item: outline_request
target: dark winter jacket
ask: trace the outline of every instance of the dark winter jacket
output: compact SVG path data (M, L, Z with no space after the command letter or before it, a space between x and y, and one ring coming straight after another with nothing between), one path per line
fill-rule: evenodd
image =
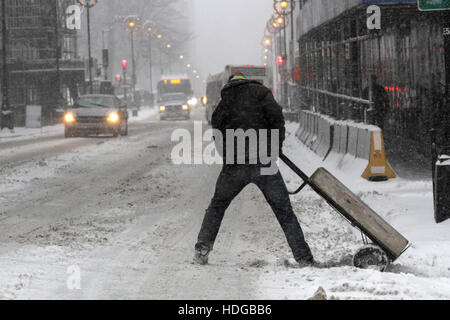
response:
M373 84L373 100L374 106L373 123L383 129L384 125L384 121L387 113L389 109L389 98L386 92L385 88L377 84ZM362 95L364 99L369 100L369 89L368 87L363 90Z
M246 131L250 129L254 129L259 133L259 129L267 129L270 133L270 129L279 129L279 148L281 149L285 136L285 123L281 107L275 100L271 91L267 88L256 81L244 80L232 80L223 89L221 94L222 98L220 102L212 116L212 125L214 129L220 130L226 141L226 129L242 129ZM267 148L270 154L271 147L270 142L270 135L267 139L268 143ZM246 158L246 162L248 162L248 145L247 143ZM259 142L257 147L259 151ZM225 140L224 146L227 145ZM225 146L223 151L226 151Z

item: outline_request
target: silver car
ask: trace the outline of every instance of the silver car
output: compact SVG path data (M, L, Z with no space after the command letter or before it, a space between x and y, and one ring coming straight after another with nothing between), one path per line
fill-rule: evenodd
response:
M65 137L83 136L105 134L111 134L116 138L119 134L123 136L128 135L128 115L127 106L120 101L115 95L86 95L79 98L79 99L71 109L67 110L64 116L65 130Z

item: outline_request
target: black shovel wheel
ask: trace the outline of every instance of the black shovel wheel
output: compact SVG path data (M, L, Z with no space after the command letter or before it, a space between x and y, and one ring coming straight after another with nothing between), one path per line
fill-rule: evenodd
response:
M381 272L385 271L389 263L389 259L387 255L380 247L373 245L369 245L363 247L357 251L353 258L353 265L358 268L364 269L368 269L377 270Z

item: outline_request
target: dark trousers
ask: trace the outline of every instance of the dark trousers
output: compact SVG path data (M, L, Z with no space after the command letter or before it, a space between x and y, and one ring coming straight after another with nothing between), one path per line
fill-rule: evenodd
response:
M311 250L306 242L300 225L293 211L286 186L280 172L274 175L261 175L261 167L254 165L235 165L231 166L224 166L216 184L215 194L205 215L195 248L198 250L207 251L212 250L225 212L234 198L250 183L256 184L261 191L271 207L284 232L295 259L298 261L311 260L312 258Z

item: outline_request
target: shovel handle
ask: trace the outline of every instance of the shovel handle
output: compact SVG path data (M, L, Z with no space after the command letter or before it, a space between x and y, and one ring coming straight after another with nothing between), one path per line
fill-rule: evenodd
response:
M306 183L309 184L309 177L300 169L285 155L284 154L280 154L279 158L295 173Z

